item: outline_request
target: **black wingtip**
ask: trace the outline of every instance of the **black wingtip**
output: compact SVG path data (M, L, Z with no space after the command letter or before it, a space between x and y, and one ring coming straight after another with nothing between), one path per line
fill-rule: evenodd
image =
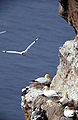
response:
M35 80L31 80L31 82L37 82Z

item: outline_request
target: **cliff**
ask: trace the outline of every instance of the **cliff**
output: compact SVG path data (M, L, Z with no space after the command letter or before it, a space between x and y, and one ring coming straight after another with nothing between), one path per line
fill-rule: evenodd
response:
M57 97L48 97L44 96L43 91L44 85L42 85L38 83L32 83L34 84L30 84L30 86L26 86L28 87L22 89L21 103L21 107L23 111L25 116L25 120L78 120L78 106L77 102L76 104L73 98L72 99L72 100L69 99L66 103L62 104L64 103L61 104L59 101L63 96L61 95L61 91ZM66 118L68 117L64 116L64 110L66 106L68 106L73 109L77 111L77 114L76 112L75 116L74 116L70 118Z
M70 100L71 99L73 98L77 103L78 97L78 42L75 42L72 40L66 42L65 43L61 48L60 46L59 51L60 62L59 66L57 68L57 72L55 76L52 81L51 86L51 88L57 91L63 92L61 93L64 94L66 92L68 92Z
M64 116L64 110L66 106L68 106L74 109L74 110L78 110L78 42L74 42L74 40L69 40L71 41L66 41L64 45L63 46L59 48L59 51L60 63L57 69L58 69L56 74L52 81L52 82L49 89L53 89L54 90L58 93L60 93L58 97L54 98L47 97L43 95L43 91L44 85L43 85L39 83L35 83L31 84L22 90L22 94L21 99L22 97L21 106L25 116L25 120L78 120L78 113L72 118L68 118ZM68 93L69 101L65 104L64 105L59 103L58 101L61 99L66 92Z
M78 0L59 0L59 15L67 21L73 28L75 32L76 36L74 40L68 41L62 46L64 47L60 47L59 51L60 63L58 67L57 68L57 73L55 77L53 78L52 85L51 85L53 89L62 91L63 95L65 91L68 91L70 99L74 98L76 101L78 98L78 88L77 90L78 86L78 54L77 56L78 50Z
M65 19L73 28L74 30L76 35L75 40L70 40L65 42L63 46L59 48L59 54L60 62L58 67L57 68L57 72L52 81L50 85L49 89L55 90L58 94L58 96L56 97L46 97L43 93L43 91L44 85L43 85L39 83L35 83L31 84L25 88L22 89L21 103L21 107L23 111L25 116L25 120L78 120L78 0L59 0L59 15ZM67 117L64 115L64 111L67 105L71 109L72 109L76 111L73 117ZM68 101L65 103L64 104L59 102L60 99L64 97L62 96L67 92L68 94Z

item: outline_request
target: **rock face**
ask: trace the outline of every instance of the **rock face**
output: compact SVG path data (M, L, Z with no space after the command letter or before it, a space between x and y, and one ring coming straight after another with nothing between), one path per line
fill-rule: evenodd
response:
M78 88L77 90L78 86L78 54L77 56L78 52L78 0L59 0L59 15L63 18L72 26L74 30L76 35L75 39L75 43L73 40L69 41L66 42L59 50L60 63L57 69L58 69L57 72L56 76L54 77L51 85L53 88L54 89L58 91L62 91L63 94L67 91L69 94L70 99L75 98L73 99L77 101L78 97Z
M23 111L25 116L25 120L78 120L78 113L72 118L66 118L64 115L64 109L67 105L68 106L78 111L78 42L74 42L74 40L72 40L65 42L65 43L61 48L60 46L59 51L60 63L57 69L57 73L53 79L49 89L52 89L56 91L57 92L61 93L57 98L53 98L47 97L43 95L43 88L45 86L39 83L30 84L29 86L23 89L22 90L21 103L21 107ZM67 91L69 99L69 101L68 102L64 104L60 104L59 101Z
M65 42L65 43L62 48L61 46L59 50L60 63L57 69L58 69L57 72L57 73L53 79L51 86L53 90L54 89L57 91L61 91L63 95L66 91L67 93L68 91L69 97L71 100L72 98L77 101L78 99L78 42L75 42L72 40L70 41Z
M22 94L21 99L22 97L21 103L21 107L23 111L25 116L25 120L78 120L78 116L77 115L71 118L66 118L64 115L64 110L65 106L68 106L74 109L74 110L76 109L77 110L78 105L76 104L75 103L73 100L69 100L67 103L63 104L60 103L59 100L62 96L58 95L58 97L52 97L52 98L44 96L43 93L43 88L44 86L40 84L40 85L36 83L32 84L29 84L31 85L23 89L22 90Z
M75 32L76 36L78 33L78 0L59 0L59 15L65 19L73 28Z

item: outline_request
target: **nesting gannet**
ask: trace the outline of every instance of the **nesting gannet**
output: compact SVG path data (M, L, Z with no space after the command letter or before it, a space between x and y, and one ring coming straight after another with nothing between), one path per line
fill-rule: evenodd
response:
M2 34L6 32L7 31L1 31L0 34Z
M76 110L70 109L70 107L66 106L64 109L64 116L68 118L73 117L76 115Z
M68 93L66 92L63 97L64 98L62 98L58 101L63 105L67 103L68 103L69 99L68 97Z
M33 82L37 82L43 84L50 84L51 82L50 75L49 74L45 74L45 76L43 77L38 78L34 80L33 81Z
M26 56L27 51L31 48L31 46L35 44L38 40L38 38L30 44L25 50L20 52L16 51L8 51L4 50L0 52L6 53L10 53L19 54L25 56Z
M49 90L48 86L45 86L43 92L43 94L47 97L57 97L59 95L55 92L57 91L52 90Z

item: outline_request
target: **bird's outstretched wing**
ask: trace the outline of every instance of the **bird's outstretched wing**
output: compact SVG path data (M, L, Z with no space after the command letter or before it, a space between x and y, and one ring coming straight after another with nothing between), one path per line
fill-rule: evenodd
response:
M18 54L22 54L20 52L16 51L8 51L5 50L1 52L7 53L11 53Z
M2 34L6 32L7 31L1 31L0 34Z
M25 56L27 56L25 54L30 48L33 44L35 44L36 41L38 41L38 38L34 41L27 47L25 51L17 52L19 51L5 51L7 50L0 51L0 52L7 53L11 53L18 54ZM25 55L23 55L23 54L24 54Z
M37 42L39 38L38 38L30 44L26 49L27 50L21 51L25 53L32 47L30 46L32 46Z

